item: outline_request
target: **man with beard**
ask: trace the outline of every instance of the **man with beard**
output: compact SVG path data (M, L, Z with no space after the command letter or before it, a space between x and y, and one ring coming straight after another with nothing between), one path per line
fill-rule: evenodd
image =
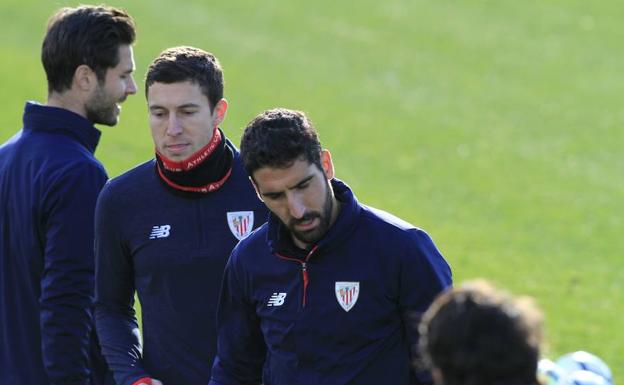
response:
M101 6L82 6L77 8L62 8L50 19L42 48L42 62L48 79L48 96L46 105L28 102L25 107L22 130L0 147L0 385L100 384L105 382L106 367L97 347L92 314L94 283L93 219L96 199L107 178L105 170L94 154L101 133L93 124L113 126L118 122L121 103L137 90L132 75L134 68L132 45L135 39L134 21L124 10Z
M382 384L405 385L431 382L428 374L411 372L412 353L409 348L417 341L415 322L437 295L451 284L450 268L425 232L388 213L360 204L348 186L334 177L334 169L330 152L322 148L313 125L302 112L283 109L268 110L255 118L245 129L241 143L241 157L259 195L271 212L269 221L235 248L226 267L218 310L218 353L214 363L210 385L245 385L262 383L266 385L345 385Z
M267 209L257 197L241 163L238 151L220 128L229 105L223 97L223 76L220 64L212 54L194 47L175 47L163 51L148 68L145 84L150 128L155 147L155 157L109 182L101 192L96 211L96 320L103 353L113 372L118 385L195 385L208 383L216 350L215 312L224 268L232 247L267 219ZM143 347L138 331L138 324L133 307L135 292L142 305Z

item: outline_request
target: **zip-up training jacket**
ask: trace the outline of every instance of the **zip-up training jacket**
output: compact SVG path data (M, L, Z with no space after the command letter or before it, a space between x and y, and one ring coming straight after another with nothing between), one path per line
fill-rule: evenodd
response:
M89 380L90 376L102 375L106 368L103 361L96 362L98 351L92 316L94 281L93 221L96 199L107 178L104 168L93 156L101 134L87 119L67 110L31 103L26 103L22 130L0 147L0 385L22 385L99 384L103 377Z
M226 267L218 310L218 354L213 367L210 385L309 385L403 385L424 383L430 381L426 373L415 373L411 368L412 352L417 341L416 324L436 295L451 285L451 269L425 232L385 212L359 204L352 192L344 183L334 179L330 182L342 207L338 218L322 240L308 251L297 250L279 220L272 215L267 223L244 240L234 249Z
M267 209L258 198L241 164L238 151L228 142L234 154L232 173L223 186L209 194L187 193L173 190L158 177L154 160L145 163L110 181L102 191L96 210L96 321L103 352L112 370L118 385L130 385L142 377L156 378L166 385L204 385L209 381L211 368L216 351L216 309L223 272L228 257L238 240L266 221L268 214ZM135 314L133 307L135 291L138 295L142 311L143 344L142 353Z

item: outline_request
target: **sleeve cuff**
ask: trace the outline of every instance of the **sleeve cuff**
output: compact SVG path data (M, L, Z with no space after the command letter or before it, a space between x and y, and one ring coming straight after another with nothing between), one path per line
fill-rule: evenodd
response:
M145 385L152 385L152 379L149 377L143 377L132 383L134 384L131 385L140 385L138 384Z

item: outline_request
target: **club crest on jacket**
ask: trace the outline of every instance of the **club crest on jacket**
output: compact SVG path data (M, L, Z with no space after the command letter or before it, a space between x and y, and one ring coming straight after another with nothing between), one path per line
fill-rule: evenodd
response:
M359 293L359 282L335 282L335 292L337 300L341 307L347 312L354 306L358 299Z
M251 232L253 228L254 218L254 211L237 211L235 212L227 212L227 219L229 227L232 233L239 241L243 239L248 236Z

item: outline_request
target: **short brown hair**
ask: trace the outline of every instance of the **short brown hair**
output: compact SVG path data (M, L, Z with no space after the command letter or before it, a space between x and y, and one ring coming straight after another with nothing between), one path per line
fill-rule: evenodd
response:
M218 60L213 54L197 48L188 46L181 46L169 48L161 52L148 68L145 81L145 92L147 97L149 87L156 82L168 84L189 81L199 85L203 94L208 98L212 111L216 105L223 97L224 82L222 69Z
M288 167L295 161L299 159L305 160L322 170L320 158L322 147L313 124L303 112L281 108L268 110L255 117L245 128L241 141L241 157L246 171L253 179L253 172L263 167L282 168Z
M63 92L71 87L73 77L77 67L84 64L90 67L95 72L100 83L104 80L107 69L114 67L119 63L119 45L131 45L135 40L135 24L130 15L123 9L105 6L84 6L75 8L63 7L50 18L42 46L41 58L46 74L48 82L48 92Z

